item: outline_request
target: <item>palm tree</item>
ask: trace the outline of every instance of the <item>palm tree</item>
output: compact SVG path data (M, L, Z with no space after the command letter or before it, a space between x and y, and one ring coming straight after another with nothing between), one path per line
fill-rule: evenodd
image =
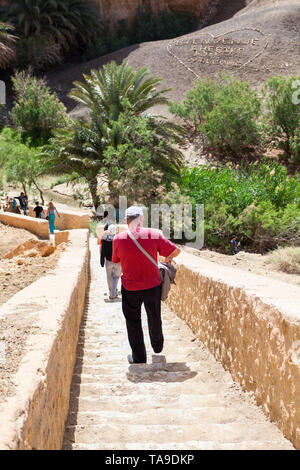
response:
M69 96L79 103L88 107L90 113L108 119L117 120L119 115L127 109L129 109L136 114L141 114L148 110L155 105L169 105L169 100L163 95L171 89L156 90L162 80L157 77L147 77L149 72L145 66L136 72L127 62L123 63L119 68L114 61L107 64L100 70L92 70L90 76L84 74L85 83L81 82L74 82L75 88L72 89Z
M0 69L4 69L14 62L16 58L16 52L15 54L14 44L17 38L17 37L9 33L15 29L13 27L0 21Z
M73 45L79 46L82 44L87 44L97 38L101 26L99 13L99 9L94 1L90 0L14 0L11 6L2 8L4 19L14 25L20 37L26 39L34 37L48 38L50 40L55 40L67 50Z
M82 121L70 121L69 126L64 129L57 129L54 133L54 137L50 140L50 144L44 147L43 153L43 157L47 160L50 167L55 170L72 174L77 174L82 177L87 181L95 209L100 205L100 199L97 190L97 178L98 174L102 173L104 148L107 142L105 136L109 135L104 122L99 119L97 121L93 121L89 124Z
M102 70L97 71L93 70L90 76L84 75L85 83L76 82L75 87L70 94L76 101L87 106L90 118L89 123L73 121L69 129L57 131L50 147L50 162L57 167L70 172L75 171L87 180L95 208L100 202L97 192L97 176L101 174L106 176L111 194L114 192L112 170L117 168L119 182L126 174L126 169L135 164L132 159L136 150L143 159L143 152L147 147L153 149L149 162L149 153L147 162L139 161L142 169L139 174L143 175L143 169L151 167L155 171L171 175L175 173L182 166L183 156L174 144L181 142L183 132L181 127L159 116L144 113L157 104L169 104L168 100L164 95L168 90L157 91L157 86L161 83L161 79L156 77L148 77L148 70L143 68L136 72L126 63L119 67L113 62L104 66ZM127 157L123 155L121 149L129 143L133 153ZM107 150L115 157L116 164L107 160Z

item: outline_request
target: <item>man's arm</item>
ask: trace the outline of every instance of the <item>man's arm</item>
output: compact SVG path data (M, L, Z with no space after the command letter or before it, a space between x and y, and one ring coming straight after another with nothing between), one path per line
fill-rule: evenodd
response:
M158 241L158 250L159 254L165 258L166 263L170 262L169 263L173 261L175 257L179 255L181 251L179 248L177 248L175 244L167 239L161 232Z
M100 264L103 268L105 264L105 257L104 252L103 241L102 239L102 243L100 249Z
M120 260L121 261L118 255L118 238L117 240L116 237L113 240L113 249L112 258L112 262L116 264L120 264Z
M176 248L169 256L165 258L165 262L168 263L169 263L175 260L173 259L178 256L181 252L182 251L178 248Z

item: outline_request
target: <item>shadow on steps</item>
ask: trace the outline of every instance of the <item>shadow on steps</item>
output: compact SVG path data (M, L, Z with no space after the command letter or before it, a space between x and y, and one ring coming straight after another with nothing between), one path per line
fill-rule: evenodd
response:
M167 363L165 356L152 355L152 364L134 364L130 366L127 375L128 380L134 383L148 382L163 382L168 383L183 382L193 378L198 374L188 367L185 362Z

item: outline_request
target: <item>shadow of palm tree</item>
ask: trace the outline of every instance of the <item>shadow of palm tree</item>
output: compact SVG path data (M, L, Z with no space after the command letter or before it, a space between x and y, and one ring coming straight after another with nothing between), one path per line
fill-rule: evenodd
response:
M185 362L166 363L166 357L162 355L160 356L156 355L152 357L152 364L133 364L129 366L129 370L127 373L127 379L133 383L148 382L163 382L167 383L176 382L182 382L191 379L197 375L197 372L193 371L187 366Z

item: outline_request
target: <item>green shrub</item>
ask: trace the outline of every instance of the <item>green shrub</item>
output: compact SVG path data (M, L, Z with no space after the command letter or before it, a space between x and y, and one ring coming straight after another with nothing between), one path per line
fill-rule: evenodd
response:
M52 130L66 125L67 117L66 110L64 106L58 99L55 93L51 93L44 80L33 77L30 72L16 72L15 76L12 78L13 88L16 98L15 102L10 115L15 128L19 128L36 143L42 144L49 139Z
M219 203L223 202L229 205L232 214L236 216L255 201L258 203L265 201L270 201L277 208L284 207L289 203L295 202L300 203L300 176L289 177L286 168L282 165L265 160L261 164L253 163L247 167L239 166L238 168L228 165L225 167L205 167L182 170L181 177L179 184L180 188L192 198L195 203L204 204L213 199Z
M5 107L4 105L0 103L0 131L2 130L5 125Z
M271 139L275 140L277 147L285 150L287 154L297 159L300 152L299 146L300 120L300 104L295 101L295 84L300 83L300 77L295 75L291 77L275 76L268 80L263 90L266 102L266 116L268 123L268 132Z
M91 234L95 237L97 237L97 227L99 223L98 220L92 220L91 218L90 223L90 230Z
M237 154L250 147L259 144L261 137L262 130L259 122L259 118L261 110L261 101L256 91L251 88L248 82L242 82L230 76L220 76L216 81L210 78L198 80L195 88L187 92L186 97L183 104L175 103L170 106L170 111L177 116L196 126L201 134L206 138L211 146L216 150L223 151L227 151Z
M293 136L289 138L289 145L293 159L296 164L300 164L300 125L299 128L295 130L295 132Z
M278 209L269 201L264 201L257 205L253 205L246 209L239 217L235 225L239 232L240 236L246 245L250 245L258 251L263 252L277 247L283 244L300 244L300 210L298 206L294 204L289 204L284 208Z
M227 166L223 168L206 167L182 170L178 184L183 194L187 196L193 204L204 204L205 210L205 235L206 245L212 247L227 248L231 234L237 232L243 244L249 248L264 251L275 248L282 244L300 244L300 176L289 177L285 167L276 163L271 163L266 160L261 164L251 164L248 168Z
M41 188L39 187L38 178L45 170L44 162L39 159L39 149L30 146L22 142L21 136L15 131L10 128L4 128L0 134L0 163L2 160L5 164L5 169L7 182L17 185L21 184L25 193L26 193L28 188L35 187L39 192L43 202L43 193Z

